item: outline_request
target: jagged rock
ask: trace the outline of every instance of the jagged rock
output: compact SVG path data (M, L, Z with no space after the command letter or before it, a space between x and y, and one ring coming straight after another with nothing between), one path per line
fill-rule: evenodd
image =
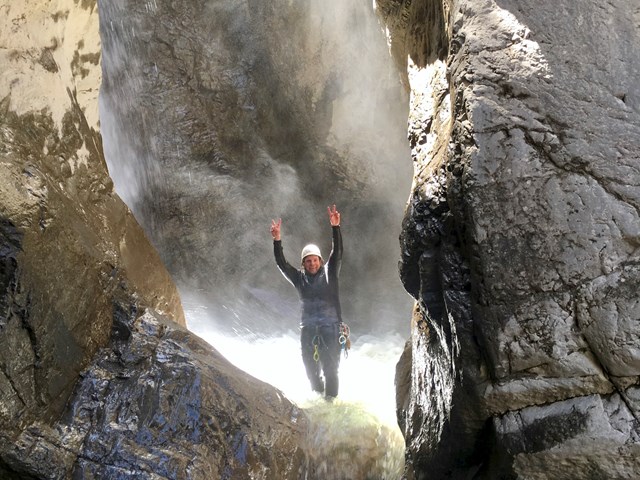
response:
M631 478L637 470L638 431L636 389L639 379L637 342L639 335L637 294L640 232L637 162L640 157L640 86L635 81L640 55L633 47L640 33L640 9L633 1L597 2L544 2L535 6L517 1L380 1L376 4L389 29L389 39L398 64L407 66L407 83L412 91L409 134L417 175L403 226L401 279L419 304L412 336L412 365L399 368L400 379L410 371L411 387L400 402L407 407L399 412L408 447L409 478Z
M20 433L13 443L1 442L4 463L13 475L40 479L85 478L210 479L259 478L272 479L303 478L308 467L304 450L305 416L275 389L256 380L232 365L204 341L154 311L127 311L128 303L117 308L110 346L99 351L91 365L84 371L61 419L52 424L36 422Z

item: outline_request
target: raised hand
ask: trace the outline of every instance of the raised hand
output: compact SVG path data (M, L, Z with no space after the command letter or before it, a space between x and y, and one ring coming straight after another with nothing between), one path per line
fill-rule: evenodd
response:
M276 220L272 220L270 231L274 240L281 240L281 228L282 220L278 218L277 222Z
M337 210L336 206L335 204L330 207L328 207L329 218L331 226L339 226L340 224L340 214Z

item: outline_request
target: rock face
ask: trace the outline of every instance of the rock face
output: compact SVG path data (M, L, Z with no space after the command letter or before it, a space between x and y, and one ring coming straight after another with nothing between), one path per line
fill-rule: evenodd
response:
M3 25L0 32L2 75L0 82L0 255L2 267L0 277L0 406L0 423L5 442L14 428L20 428L37 418L49 419L59 414L81 370L90 362L96 351L107 343L111 328L115 291L124 289L139 302L165 312L184 325L184 319L177 291L159 258L126 207L112 191L112 183L107 173L97 128L97 93L100 54L95 7L76 8L74 1L53 6L39 2L4 5Z
M634 478L639 469L640 357L638 350L639 219L640 85L636 82L639 66L640 9L631 0L530 3L506 0L379 1L376 8L387 24L391 50L411 93L409 135L416 174L402 232L401 280L415 300L411 339L398 367L398 411L407 446L407 478L480 478L493 479ZM306 454L308 420L274 389L243 374L186 330L176 287L128 209L112 191L97 129L97 95L100 78L97 6L93 1L3 3L0 60L0 473L3 478L300 478L332 472L335 465ZM270 245L241 235L270 216L261 208L286 211L298 233L316 233L306 212L330 200L343 201L368 220L383 202L368 199L397 190L374 181L391 173L380 164L370 165L380 145L344 126L342 112L366 118L349 89L365 88L369 74L338 85L331 80L353 57L333 68L334 54L323 39L331 9L319 5L197 2L100 4L108 65L103 110L114 137L135 126L133 140L109 153L139 159L144 171L121 171L142 182L131 196L159 246L174 273L202 269L196 280L252 266L249 258L217 264L208 253L221 248L218 237L185 226L220 222L238 238L226 260L259 244ZM350 10L338 19L357 32L360 17ZM387 220L362 229L368 246ZM133 105L113 103L133 96L144 101ZM169 255L173 251L193 253L191 258ZM315 57L318 69L305 69Z
M301 447L306 418L271 386L261 383L233 366L205 342L172 322L151 311L125 310L118 304L110 346L98 352L95 360L82 375L61 419L54 424L34 423L19 434L12 445L6 445L3 460L10 472L23 478L135 478L166 479L303 478L308 465Z
M398 368L399 419L406 436L410 478L518 478L537 479L580 478L634 478L638 473L640 351L637 347L639 337L640 231L640 86L636 81L640 67L640 7L633 1L595 2L543 1L534 6L526 2L502 1L378 2L398 64L407 66L406 81L412 91L409 135L416 172L415 183L403 226L401 274L406 289L417 299L411 344Z

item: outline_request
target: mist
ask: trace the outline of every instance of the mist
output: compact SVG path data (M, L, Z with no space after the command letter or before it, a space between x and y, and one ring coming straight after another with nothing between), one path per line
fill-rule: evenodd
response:
M202 36L186 35L181 25L162 20L167 32L158 32L157 22L165 15L163 2L145 5L100 5L104 84L100 99L101 126L106 157L116 190L134 213L160 253L186 301L203 304L215 313L219 328L276 332L295 326L298 320L295 293L275 268L269 231L270 219L283 219L283 246L289 262L296 265L303 245L316 242L327 255L331 248L326 206L336 204L341 212L345 250L341 278L343 312L355 335L398 331L408 336L411 301L398 281L399 230L413 171L406 139L407 99L388 53L386 42L372 5L367 2L287 2L279 13L267 6L208 1L186 4L175 22L187 20L203 30ZM252 310L268 311L267 319L253 320ZM170 58L165 58L167 37L174 43Z
M399 233L413 173L406 133L408 102L371 3L361 2L287 0L278 5L255 2L189 1L176 8L163 0L145 4L100 2L103 80L100 98L100 117L105 155L117 192L129 206L160 254L180 291L189 328L247 372L274 385L299 404L314 405L299 353L300 306L297 294L274 265L270 220L281 218L284 253L291 265L299 265L301 248L308 243L317 243L326 259L332 247L327 206L336 204L341 214L344 251L340 282L343 319L351 328L352 351L342 362L340 400L376 413L396 436L394 370L409 332L412 301L400 283L397 266L400 254Z

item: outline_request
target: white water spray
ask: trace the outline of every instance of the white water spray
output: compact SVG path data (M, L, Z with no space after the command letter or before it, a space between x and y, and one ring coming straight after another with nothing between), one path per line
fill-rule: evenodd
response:
M406 103L370 4L337 0L292 2L289 10L267 7L250 12L234 2L209 2L202 12L191 4L150 0L143 2L102 2L104 87L101 94L101 121L105 153L116 188L158 249L180 290L189 328L210 343L239 368L272 385L307 412L311 425L308 450L318 468L313 479L396 479L402 476L404 443L396 423L394 373L404 342L401 334L362 335L387 330L408 332L411 304L397 277L397 234L411 178L411 162L405 133ZM268 223L276 216L285 218L285 253L295 255L305 242L329 240L323 200L305 193L304 173L314 159L305 136L314 138L332 183L321 187L344 211L345 258L341 279L345 301L342 314L352 328L353 348L340 367L340 394L331 404L311 392L300 355L296 296L280 277L273 263ZM304 121L264 128L263 122L304 106L311 91L316 111ZM175 30L174 13L193 22L193 31L185 36ZM167 58L164 46L170 39L179 38L180 48ZM297 72L286 89L281 83L287 72ZM189 293L201 289L202 300L188 301ZM296 63L314 58L312 68L299 68ZM276 92L275 96L256 103L254 96ZM353 185L335 184L334 179L353 179ZM277 138L286 138L289 145L275 145ZM305 48L286 45L289 38ZM305 60L304 49L315 53ZM229 102L217 111L219 101Z
M329 403L310 389L300 354L299 333L292 330L269 337L244 332L242 336L218 331L206 307L185 303L185 312L189 329L207 341L235 365L253 376L281 390L286 397L306 411L310 419L309 450L319 457L323 472L315 472L326 479L369 478L392 480L401 478L404 465L404 442L396 420L395 409L395 365L402 352L404 341L398 334L391 334L384 338L361 336L354 341L347 357L342 357L340 367L340 390L338 398Z

